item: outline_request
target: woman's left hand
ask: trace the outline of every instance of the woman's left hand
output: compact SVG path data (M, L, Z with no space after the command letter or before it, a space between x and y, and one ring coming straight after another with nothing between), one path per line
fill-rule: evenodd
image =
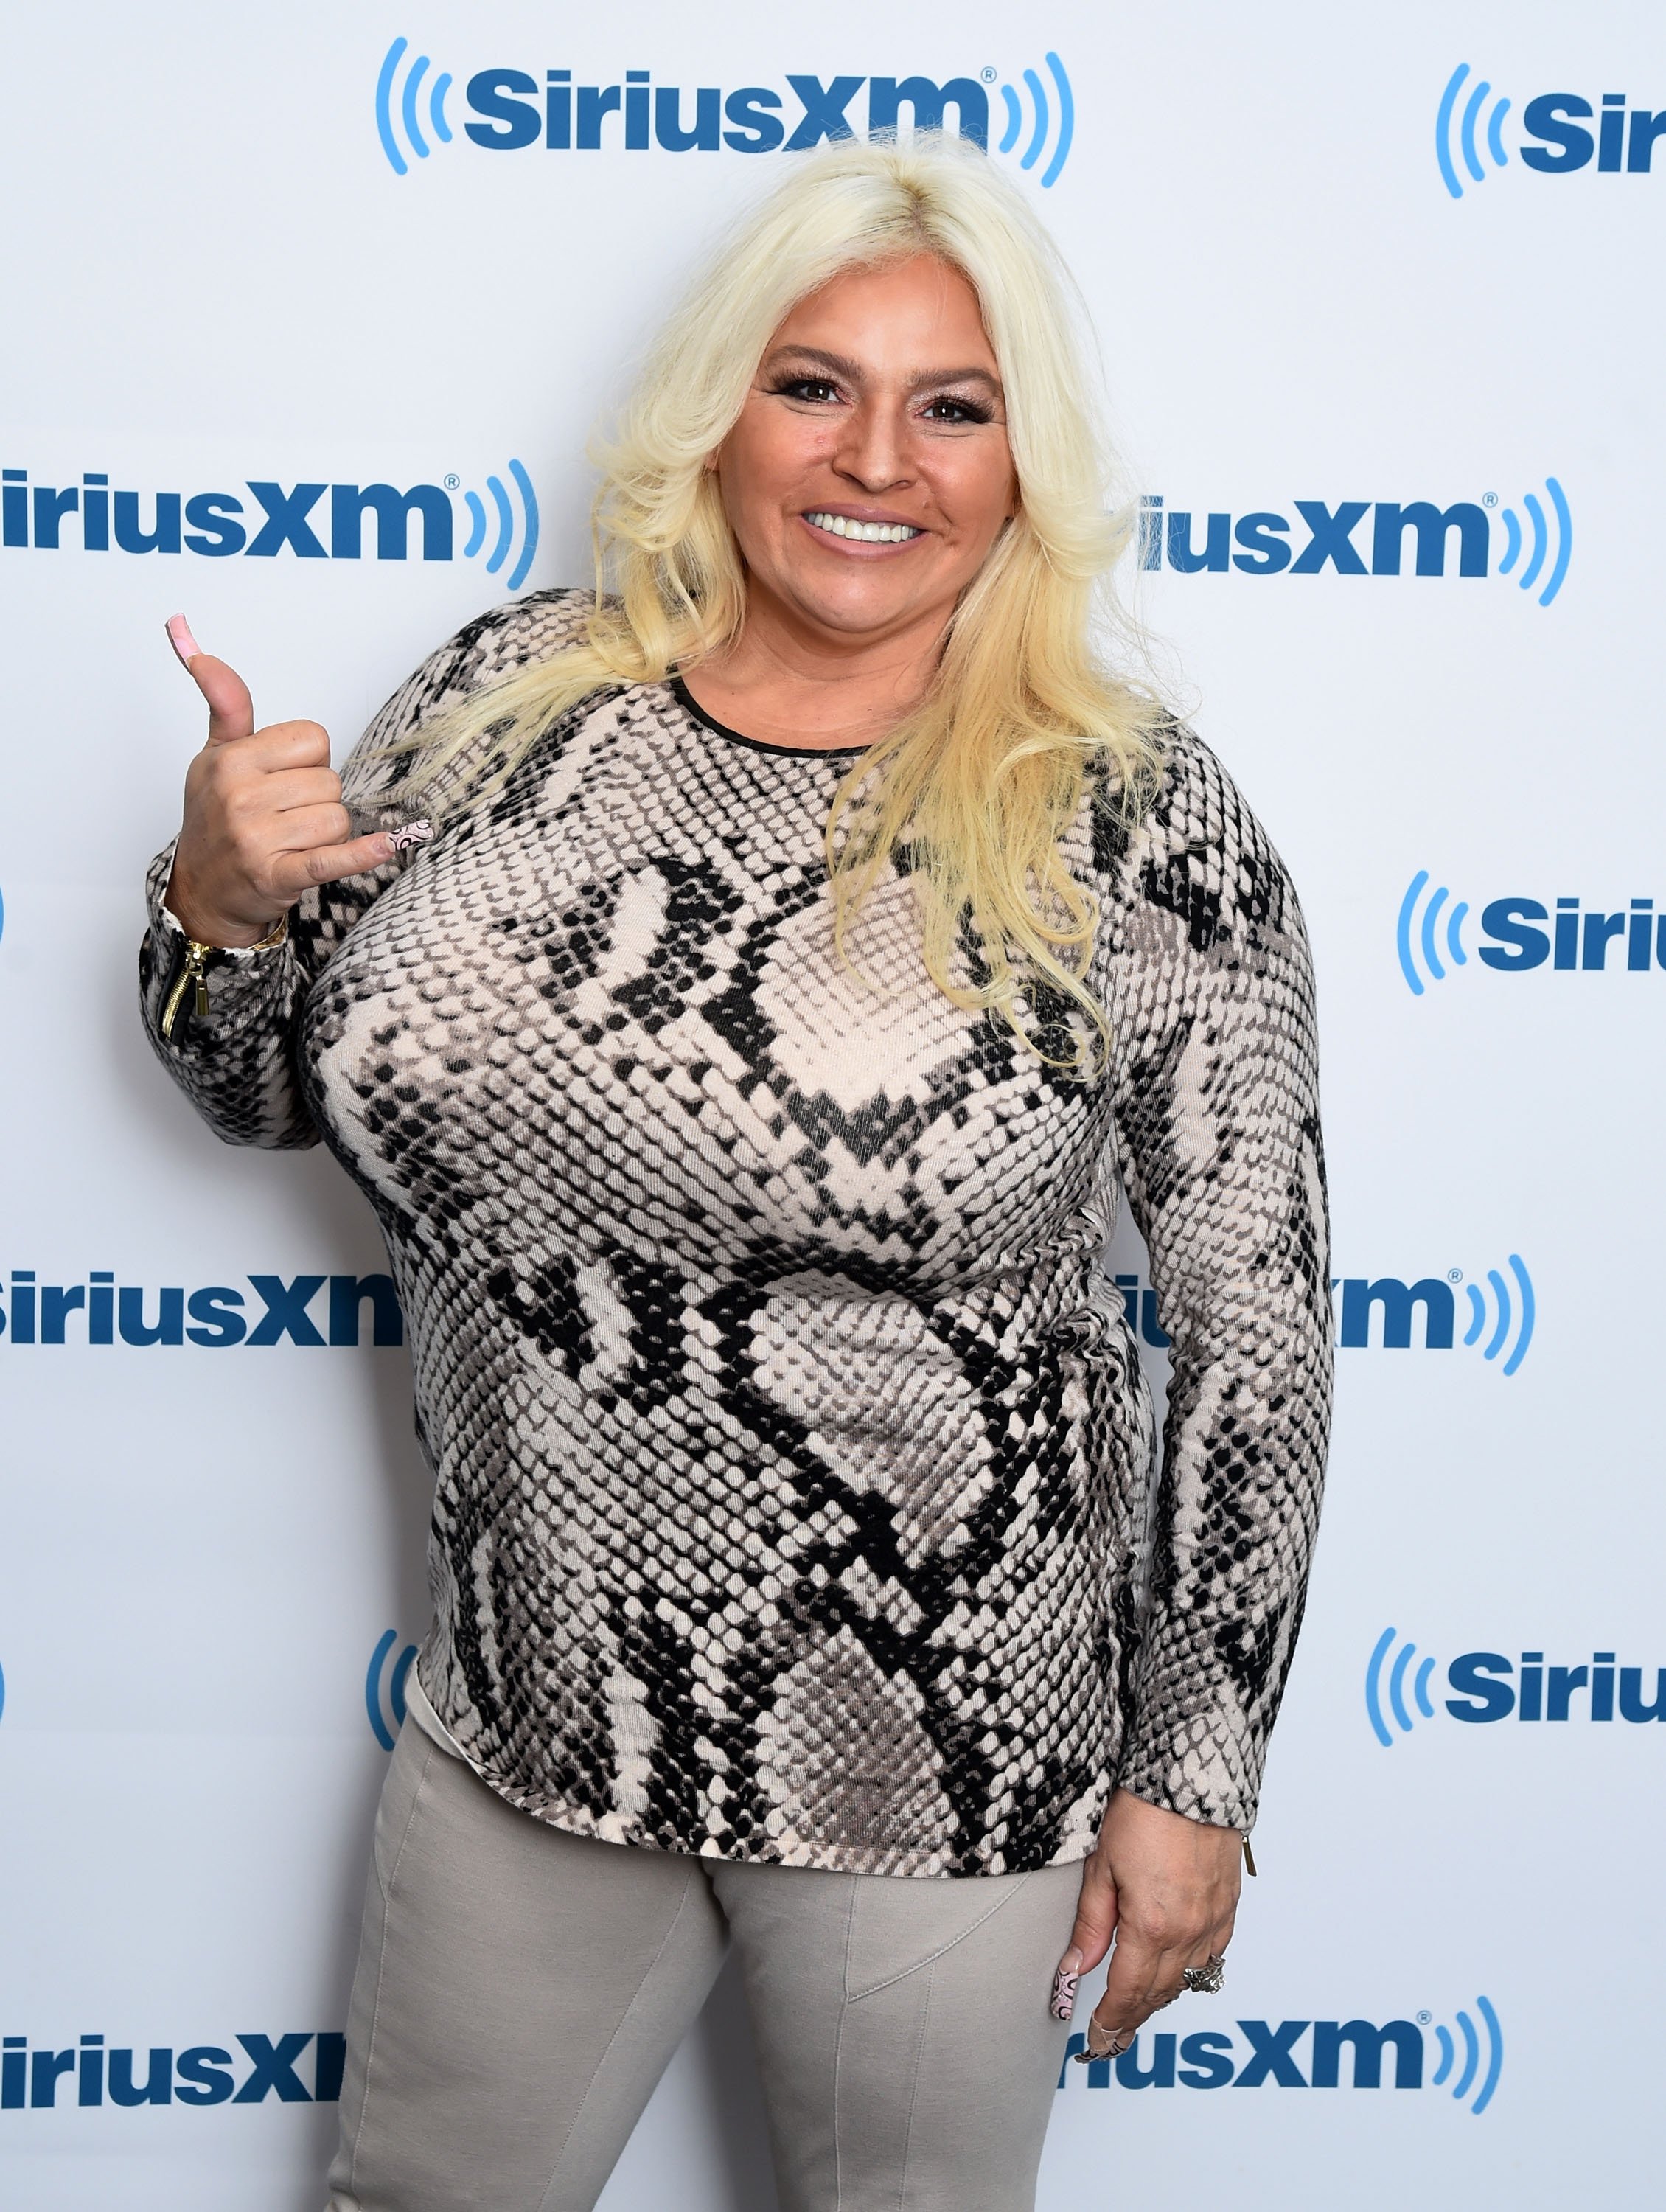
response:
M1067 2018L1063 2002L1074 1996L1075 1978L1102 1960L1115 1936L1116 1948L1104 1994L1087 2027L1087 2051L1097 2058L1127 2049L1143 2021L1182 1992L1184 1972L1224 1955L1232 1935L1241 1879L1241 1832L1195 1821L1118 1790L1107 1808L1094 1854L1085 1863L1076 1920L1059 1972L1054 2009Z

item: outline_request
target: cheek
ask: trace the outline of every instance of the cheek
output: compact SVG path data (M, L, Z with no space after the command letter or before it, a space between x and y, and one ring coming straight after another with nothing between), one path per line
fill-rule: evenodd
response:
M959 522L968 541L974 541L981 553L1016 507L1016 486L1005 447L997 451L979 453L963 450L950 457L948 466L938 477L938 494L946 513Z
M822 423L780 413L743 416L719 453L718 468L725 508L741 540L780 532L785 510L797 505L797 495L824 460L832 441Z

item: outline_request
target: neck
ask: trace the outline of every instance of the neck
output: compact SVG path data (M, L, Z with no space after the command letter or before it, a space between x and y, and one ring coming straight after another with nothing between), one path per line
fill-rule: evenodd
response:
M832 748L865 744L884 736L918 703L935 675L948 617L937 609L881 635L847 636L812 624L756 587L750 593L742 636L727 651L700 663L686 679L692 695L713 718L764 743Z

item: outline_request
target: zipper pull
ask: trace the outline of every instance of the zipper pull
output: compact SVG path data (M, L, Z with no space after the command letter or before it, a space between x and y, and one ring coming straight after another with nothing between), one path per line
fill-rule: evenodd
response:
M1241 1838L1245 1863L1248 1875L1254 1879L1258 1876L1248 1832L1242 1832Z
M174 1026L188 987L194 987L193 1010L197 1018L205 1018L210 1010L204 973L204 963L211 947L197 940L187 939L183 963L164 1006L160 1030L164 1042L172 1041Z

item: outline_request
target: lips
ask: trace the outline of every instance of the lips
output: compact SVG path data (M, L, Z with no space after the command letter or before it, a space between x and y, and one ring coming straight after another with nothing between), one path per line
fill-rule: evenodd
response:
M867 521L826 511L808 512L803 519L813 528L827 534L852 542L877 544L898 544L909 542L923 534L918 527L900 521Z

